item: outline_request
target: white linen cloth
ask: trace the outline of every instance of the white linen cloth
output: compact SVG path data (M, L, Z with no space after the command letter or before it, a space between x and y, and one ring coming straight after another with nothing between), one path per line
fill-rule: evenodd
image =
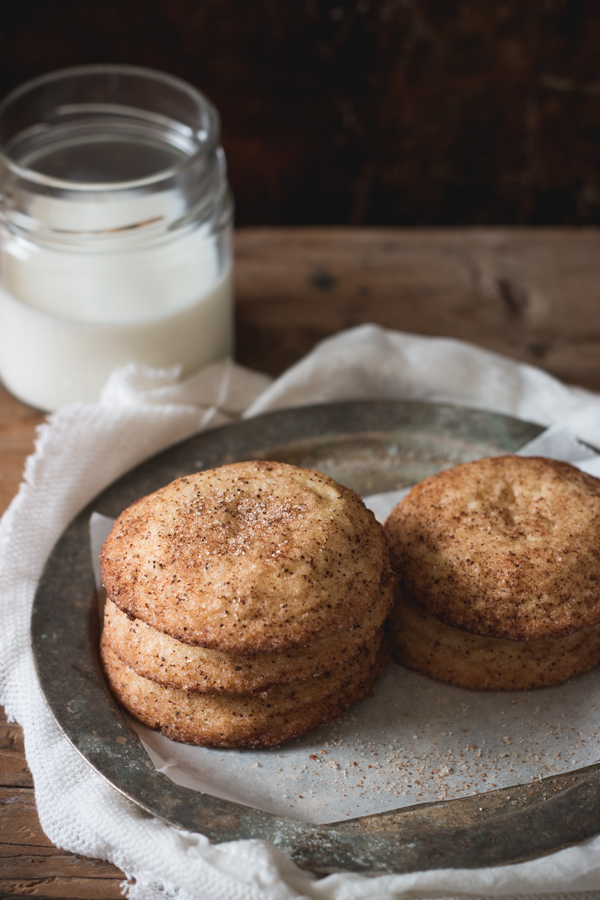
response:
M319 879L299 869L276 848L257 840L211 845L203 835L179 831L144 813L99 777L63 738L45 706L34 674L29 635L29 619L35 588L48 553L70 520L102 489L138 462L202 429L269 410L314 402L367 398L401 398L455 403L519 416L542 425L561 423L585 441L600 447L600 395L566 386L538 369L515 362L455 340L423 338L365 325L327 340L275 382L232 363L216 364L181 383L175 370L159 371L129 367L114 373L97 404L73 404L54 413L40 429L34 454L28 459L21 488L0 523L0 701L24 729L27 759L34 778L42 827L54 843L73 852L110 860L126 872L130 900L367 900L395 900L418 897L503 897L547 894L564 898L600 898L600 837L536 861L491 869L431 871L369 878L344 872Z

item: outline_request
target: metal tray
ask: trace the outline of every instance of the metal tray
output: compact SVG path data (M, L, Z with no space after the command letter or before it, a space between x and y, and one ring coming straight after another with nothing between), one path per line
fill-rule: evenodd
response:
M513 452L541 431L537 426L504 416L443 405L386 401L314 406L277 412L201 434L166 451L128 473L97 497L72 523L54 548L42 576L34 602L32 633L34 656L42 691L55 720L73 746L96 771L140 807L172 825L205 834L214 842L262 838L286 852L296 863L319 874L343 871L378 874L450 867L470 868L523 861L581 841L600 831L600 764L535 783L497 790L464 799L426 804L324 826L308 825L179 787L154 770L136 734L106 688L97 655L99 626L88 534L89 514L94 510L114 518L131 502L182 475L238 460L256 458L281 460L322 470L365 495L410 485L443 468L478 457Z

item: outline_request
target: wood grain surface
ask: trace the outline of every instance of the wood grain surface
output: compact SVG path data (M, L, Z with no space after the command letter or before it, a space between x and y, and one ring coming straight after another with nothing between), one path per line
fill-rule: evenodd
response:
M277 376L321 340L343 329L370 322L414 333L455 337L541 367L565 381L600 392L600 232L595 230L473 229L414 230L308 229L249 229L236 232L237 361ZM121 897L122 874L109 863L77 857L54 847L43 834L36 813L33 785L25 760L21 728L0 717L0 897L27 896L84 900L112 900ZM0 388L0 511L4 510L18 489L26 456L32 451L36 428L44 419L40 413L25 406Z

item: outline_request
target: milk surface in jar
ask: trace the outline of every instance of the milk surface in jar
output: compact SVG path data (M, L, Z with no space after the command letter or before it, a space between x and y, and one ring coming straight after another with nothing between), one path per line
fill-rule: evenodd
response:
M160 73L128 66L90 66L58 72L29 83L8 96L0 106L0 279L0 377L11 392L32 405L51 411L72 400L95 400L114 367L133 361L159 367L179 364L184 375L232 353L233 310L232 265L232 204L227 182L224 154L219 145L219 119L211 104L188 84Z

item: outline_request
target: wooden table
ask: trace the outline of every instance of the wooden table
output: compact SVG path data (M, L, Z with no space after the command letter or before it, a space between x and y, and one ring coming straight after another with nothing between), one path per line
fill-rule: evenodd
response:
M543 368L563 380L600 392L600 232L593 230L494 229L405 231L393 230L307 229L283 230L248 229L236 233L237 358L240 363L276 376L306 353L321 339L347 328L369 322L415 333L457 337ZM120 898L121 873L110 864L74 856L54 847L42 832L37 818L32 781L25 760L21 728L0 717L0 897L20 895L87 900ZM0 511L4 510L18 489L25 458L32 450L36 427L44 418L0 389Z

